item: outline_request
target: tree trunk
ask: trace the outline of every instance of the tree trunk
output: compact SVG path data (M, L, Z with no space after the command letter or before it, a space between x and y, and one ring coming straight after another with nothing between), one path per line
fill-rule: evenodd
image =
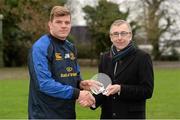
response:
M153 44L152 42L153 48L152 53L154 60L160 60L161 54L160 50L159 49L159 42L158 44L159 41L158 40L154 40Z

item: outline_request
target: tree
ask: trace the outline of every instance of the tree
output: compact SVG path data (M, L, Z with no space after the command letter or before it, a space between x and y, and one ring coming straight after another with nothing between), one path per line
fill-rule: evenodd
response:
M118 5L114 3L110 2L108 2L105 0L99 0L98 4L96 7L86 6L83 9L86 15L85 16L86 21L87 19L87 24L92 37L92 42L91 47L92 45L92 51L94 51L95 52L91 54L92 57L94 53L96 56L99 56L100 52L103 52L107 50L111 45L112 44L109 37L109 32L110 26L114 20L118 19L122 19L126 20L128 16L129 12L130 11L124 12L124 13L120 11ZM134 23L133 21L133 25L137 25Z
M170 10L173 11L171 10L175 11L175 9L174 8L169 8L165 5L169 2L170 5L172 1L164 0L143 0L142 3L143 1L144 15L143 13L144 17L143 26L145 29L145 33L146 31L147 38L151 43L153 47L153 49L152 53L155 60L157 60L161 59L161 55L163 51L164 50L160 50L160 41L162 37L166 32L170 32L172 35L176 33L170 28L174 25L175 21L174 17L172 17L169 13ZM162 24L162 22L163 20L165 24ZM175 2L177 2L176 0ZM170 6L172 7L172 5Z
M1 12L4 16L3 25L4 30L3 31L3 35L4 39L3 44L3 58L5 66L10 66L8 67L15 66L21 66L26 64L27 60L27 56L28 50L34 41L42 34L47 32L47 23L50 10L53 5L61 5L65 3L65 0L52 0L54 1L48 0L2 0L1 3L0 14Z

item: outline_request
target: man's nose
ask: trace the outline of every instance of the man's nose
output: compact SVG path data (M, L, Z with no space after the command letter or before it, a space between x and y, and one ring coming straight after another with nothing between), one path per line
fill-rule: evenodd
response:
M67 25L63 22L61 25L61 27L66 27Z
M118 39L121 39L122 37L120 33L118 36Z

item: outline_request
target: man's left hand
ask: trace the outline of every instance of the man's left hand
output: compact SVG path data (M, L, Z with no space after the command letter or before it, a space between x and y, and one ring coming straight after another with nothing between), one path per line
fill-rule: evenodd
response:
M106 95L107 96L115 94L119 92L120 92L121 88L122 87L118 84L113 84L115 85L108 85L106 89L107 92L103 95Z

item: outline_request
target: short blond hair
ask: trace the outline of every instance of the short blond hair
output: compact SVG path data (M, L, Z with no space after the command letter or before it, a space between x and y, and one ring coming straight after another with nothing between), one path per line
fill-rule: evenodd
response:
M51 9L50 16L50 21L53 21L54 17L64 16L68 15L72 15L70 14L70 10L67 8L63 6L55 6Z
M132 29L130 25L127 21L119 19L115 20L111 25L110 30L111 33L111 28L114 26L119 26L123 24L126 24L127 25L130 32L132 33Z

